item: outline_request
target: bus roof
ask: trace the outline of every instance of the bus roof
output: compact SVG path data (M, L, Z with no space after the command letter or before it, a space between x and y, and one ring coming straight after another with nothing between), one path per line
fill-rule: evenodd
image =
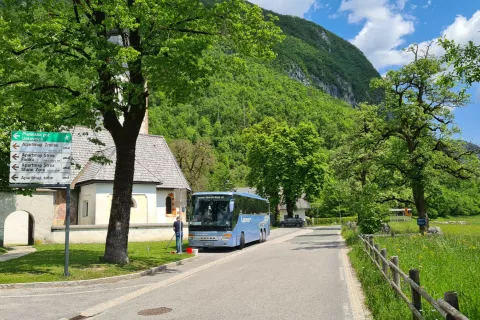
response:
M232 196L236 195L238 196L247 197L255 199L261 200L269 202L268 200L261 197L257 195L248 193L240 192L199 192L195 193L191 196L196 196L201 195L199 196L216 195L223 195L227 196L228 195Z

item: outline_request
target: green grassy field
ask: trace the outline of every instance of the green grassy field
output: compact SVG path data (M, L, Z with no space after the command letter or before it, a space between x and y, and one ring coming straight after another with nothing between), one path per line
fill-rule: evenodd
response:
M449 225L439 224L432 222L430 226L440 226L445 236L420 236L376 237L375 242L379 244L381 248L387 248L389 256L399 255L400 267L408 274L409 269L416 268L420 270L420 283L430 295L437 299L443 297L444 292L451 291L458 291L461 312L471 319L480 319L480 291L475 280L480 273L480 217L462 217L458 218L439 219L440 222L449 221L467 221L466 225L453 224ZM410 317L410 312L404 303L395 297L392 290L369 259L361 246L352 231L344 231L344 235L352 246L350 257L364 289L367 299L367 303L375 319L405 319ZM409 223L389 223L395 232L419 232L415 222ZM439 313L434 312L427 302L423 300L424 312L426 319L440 319ZM410 288L406 285L401 286L405 293L410 297Z
M167 263L177 261L189 257L189 255L185 254L178 255L169 253L175 250L175 244L174 240L166 250L167 241L161 242L129 243L129 255L130 263L127 265L120 265L104 263L100 261L104 251L104 244L74 244L70 246L70 272L71 276L67 278L63 277L64 265L64 245L39 245L34 247L38 250L33 253L20 258L2 262L0 262L0 283L4 284L9 283L78 280L82 280L113 276L138 272ZM184 248L189 244L185 241Z
M440 227L446 235L470 235L480 235L480 216L467 216L465 217L452 217L433 219L430 222L430 226L435 227ZM420 230L416 224L416 220L415 218L408 222L390 222L389 224L395 233L416 233ZM467 223L465 225L461 224L444 224L450 221L463 221Z

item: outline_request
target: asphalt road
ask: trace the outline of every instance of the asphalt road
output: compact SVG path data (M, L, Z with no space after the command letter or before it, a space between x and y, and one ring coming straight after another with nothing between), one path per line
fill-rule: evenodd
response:
M346 250L338 227L306 229L276 229L266 243L252 245L241 251L223 251L201 252L198 258L185 264L156 275L110 284L65 288L25 289L12 289L0 290L0 319L33 319L38 320L81 319L85 317L91 319L228 319L365 319L359 288L351 272L346 256Z

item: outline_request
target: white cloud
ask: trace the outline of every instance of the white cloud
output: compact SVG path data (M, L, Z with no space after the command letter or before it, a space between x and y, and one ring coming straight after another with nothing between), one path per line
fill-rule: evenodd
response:
M427 4L423 6L423 8L427 8L430 7L430 6L432 2L431 0L428 0Z
M473 41L475 44L480 45L480 9L474 13L470 19L468 19L462 15L458 15L453 23L444 29L439 36L450 40L454 40L456 44L462 45L466 45L469 41ZM430 53L436 56L442 56L445 52L442 47L439 46L436 38L430 40L419 43L420 47L424 47L430 43L432 43L430 49Z
M348 13L348 23L364 23L361 31L350 41L362 51L377 69L382 69L388 67L404 65L412 60L412 54L401 50L409 46L405 41L405 37L415 32L414 22L417 19L404 9L408 0L373 0L342 0L338 13ZM469 19L460 15L456 17L455 21L443 30L439 36L453 40L457 43L463 45L471 40L480 45L480 9ZM432 42L430 52L438 56L443 55L444 51L437 43L437 38L419 43L421 49ZM426 4L431 5L431 0Z
M473 41L477 44L480 44L480 9L474 13L470 19L468 19L462 15L458 15L455 20L454 23L449 26L442 32L442 36L452 40L459 44L464 45L468 43L468 41Z
M321 6L318 1L314 0L252 0L249 1L261 7L281 14L297 16L303 18L306 13L313 7L311 6L317 6L314 8L320 8Z
M356 23L365 22L363 28L359 33L351 42L359 48L370 60L375 67L379 69L391 65L397 65L402 64L408 61L408 56L404 53L396 49L404 43L404 37L414 32L414 23L397 10L405 6L406 1L398 0L395 5L391 5L388 0L343 0L338 12L348 12L348 23Z

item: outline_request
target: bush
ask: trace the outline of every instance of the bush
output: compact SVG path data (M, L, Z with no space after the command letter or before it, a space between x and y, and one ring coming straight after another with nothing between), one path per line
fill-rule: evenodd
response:
M382 222L381 218L376 216L367 216L369 217L364 217L360 222L359 226L362 233L367 234L373 234L378 232L381 230L381 226Z

